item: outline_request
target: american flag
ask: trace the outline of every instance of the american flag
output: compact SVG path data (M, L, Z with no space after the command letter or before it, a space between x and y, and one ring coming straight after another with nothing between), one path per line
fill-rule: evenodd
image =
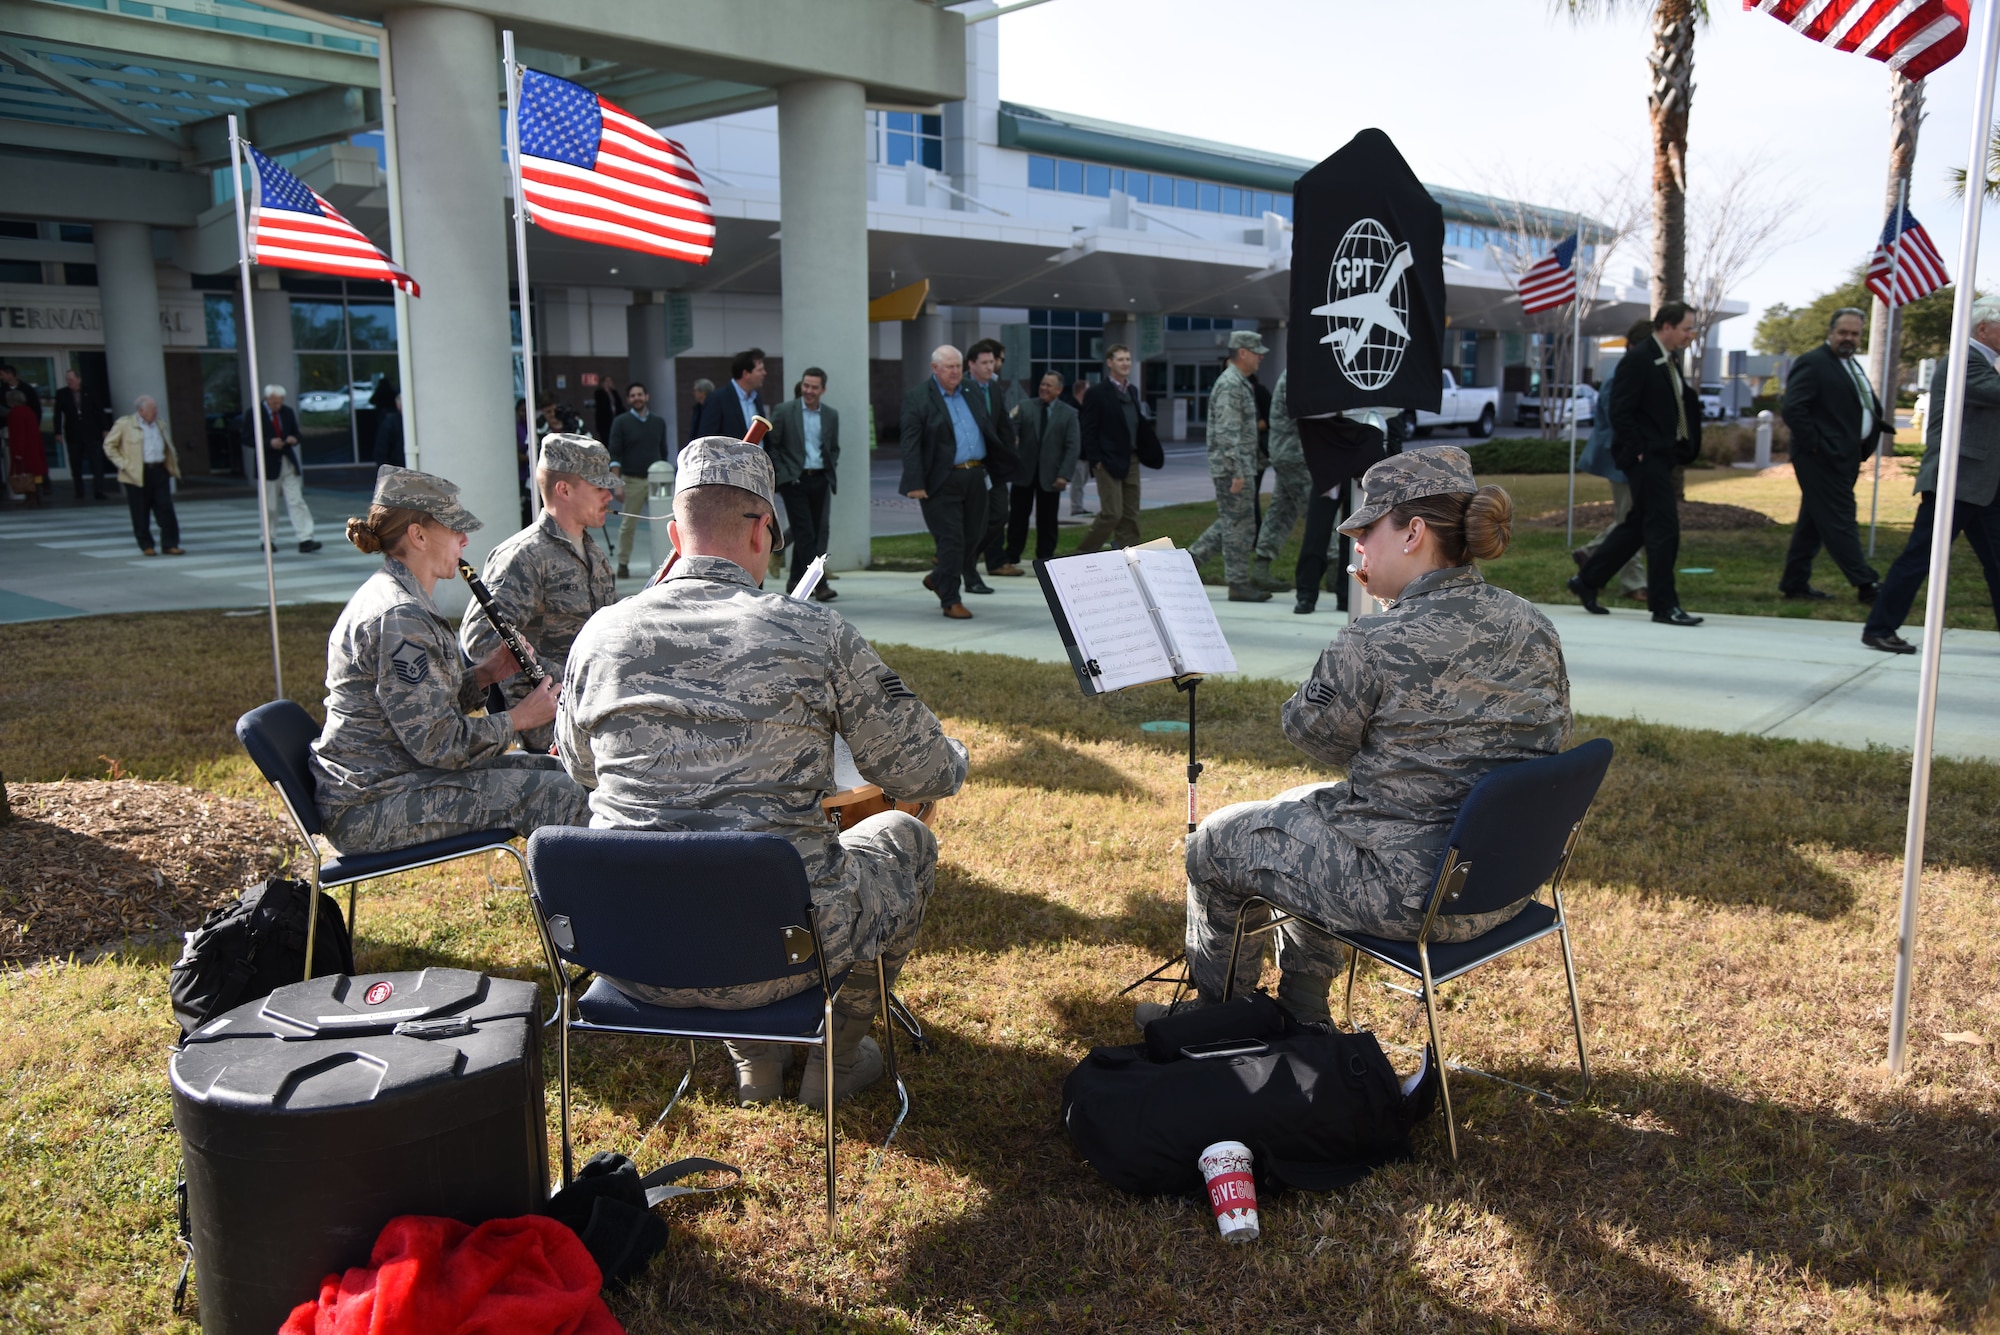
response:
M1950 61L1964 48L1969 24L1969 0L1744 0L1744 10L1768 13L1814 41L1882 61L1911 81L1922 79Z
M315 191L245 141L255 183L249 214L251 259L262 266L286 268L391 282L417 297L420 286Z
M1556 245L1546 257L1523 273L1517 283L1522 312L1535 313L1563 306L1577 297L1577 280L1572 262L1580 239L1576 233L1569 238Z
M1870 259L1865 279L1866 287L1887 305L1899 306L1920 298L1948 284L1950 279L1941 256L1921 224L1904 208L1899 222L1893 215L1886 224L1880 240ZM1895 252L1899 230L1901 235L1899 263ZM1890 287L1892 269L1895 275L1894 296Z
M519 101L522 193L532 222L547 230L613 246L666 256L695 264L706 264L712 254L715 228L708 198L686 150L583 86L533 70L523 70Z

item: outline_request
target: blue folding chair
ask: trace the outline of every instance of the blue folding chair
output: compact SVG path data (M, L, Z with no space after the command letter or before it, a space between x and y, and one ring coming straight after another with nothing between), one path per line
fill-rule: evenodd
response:
M531 897L558 1000L561 1152L565 1186L572 1180L570 1034L614 1033L687 1039L689 1068L655 1125L661 1124L690 1084L696 1041L772 1042L823 1050L827 1218L830 1231L836 1219L836 1157L831 1043L832 999L852 970L829 973L804 866L794 845L778 835L725 832L688 833L545 827L530 837ZM606 976L659 988L721 988L815 975L818 982L789 998L751 1009L658 1006L636 1000L608 982ZM873 966L881 1003L883 1053L900 1105L884 1145L892 1142L909 1110L908 1093L898 1073L886 973L879 957Z
M465 833L398 849L323 859L315 837L324 831L316 801L314 780L309 766L310 748L322 729L300 705L287 699L262 705L238 718L235 734L268 782L277 790L311 865L312 903L317 905L319 891L345 886L349 889L347 915L350 936L354 930L356 886L362 882L487 852L503 853L514 858L526 879L529 867L513 844L517 832L504 828ZM305 978L311 977L318 913L308 914Z
M1475 783L1456 819L1434 880L1423 924L1413 942L1332 929L1260 896L1247 900L1238 914L1225 990L1229 997L1243 940L1289 921L1347 945L1352 949L1346 987L1346 1021L1352 1030L1353 985L1359 960L1364 955L1418 981L1417 989L1394 988L1417 996L1423 1003L1432 1051L1436 1053L1451 1153L1459 1157L1448 1080L1449 1068L1486 1077L1486 1073L1445 1061L1435 1004L1436 987L1552 934L1559 936L1582 1077L1581 1097L1591 1080L1582 1028L1569 926L1560 889L1585 818L1611 762L1613 745L1600 737L1560 754L1511 764L1491 772ZM1537 894L1547 884L1553 903L1531 902L1516 916L1475 939L1435 944L1430 939L1439 914L1486 914ZM1261 927L1245 928L1253 906L1267 908L1271 918ZM1529 1090L1561 1104L1564 1100L1543 1090Z

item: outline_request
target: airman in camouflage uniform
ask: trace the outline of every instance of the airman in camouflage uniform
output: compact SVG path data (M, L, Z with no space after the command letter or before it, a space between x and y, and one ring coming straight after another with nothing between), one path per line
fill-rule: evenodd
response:
M1221 999L1238 907L1259 894L1328 926L1408 941L1417 937L1437 864L1458 811L1476 780L1501 765L1558 752L1569 743L1572 723L1566 667L1555 628L1531 603L1485 582L1474 564L1423 572L1381 611L1356 618L1338 634L1282 713L1285 734L1317 762L1346 769L1346 781L1291 789L1268 801L1229 805L1207 818L1187 843L1187 949L1192 977L1204 1001ZM1400 502L1430 495L1476 491L1465 452L1442 447L1396 456L1373 466L1362 480L1364 503L1341 529L1357 535ZM1323 1013L1327 984L1341 965L1340 949L1317 935L1279 928L1278 961L1288 979L1312 980ZM1433 940L1467 940L1514 916L1521 903L1485 915L1439 916ZM1245 947L1236 986L1254 988L1262 966L1261 938Z
M1265 588L1282 588L1271 575L1271 567L1299 518L1304 514L1312 491L1310 473L1305 462L1299 429L1288 408L1288 372L1281 374L1274 391L1270 414L1268 453L1275 475L1272 505L1266 509L1257 537L1251 582Z
M1256 396L1246 376L1254 373L1268 349L1255 331L1239 330L1229 336L1230 361L1211 389L1206 418L1207 457L1217 500L1218 518L1188 549L1198 567L1222 551L1230 601L1266 601L1271 595L1269 590L1256 587L1251 581L1251 561L1258 534L1254 490L1259 473Z
M590 793L591 824L602 828L766 832L789 838L805 864L829 972L881 959L892 981L911 949L934 881L938 845L930 829L910 814L889 811L838 831L820 804L834 790L834 737L845 737L859 773L894 799L922 802L954 794L968 773L966 751L847 621L829 607L758 588L769 547L739 551L743 561L693 551L677 560L663 581L593 617L574 644L555 729L563 764ZM761 447L709 436L683 450L676 479L676 545L687 550L693 491L734 487L746 518L772 511L772 468ZM749 1008L805 991L816 979L798 976L743 987L670 989L613 979L619 988L653 1004ZM878 1004L874 969L859 969L836 997L836 1073L844 1080ZM782 1093L783 1057L737 1043L738 1094L747 1103ZM813 1054L800 1095L810 1103L818 1092Z
M606 449L589 436L553 433L542 440L537 482L542 489L545 504L538 521L502 542L486 558L481 576L503 616L512 621L552 678L560 685L571 644L593 613L617 600L610 557L589 536L588 528L602 524L605 506L617 482ZM503 642L477 601L469 603L459 631L460 643L470 661L480 662ZM522 733L523 748L531 752L547 753L554 729L545 725ZM503 690L509 706L526 697L526 679L517 677ZM557 487L570 484L558 497Z
M457 834L504 827L525 835L544 824L582 824L587 817L586 796L550 756L510 752L518 734L509 714L467 717L484 699L452 627L417 574L393 555L385 555L384 566L354 594L330 634L327 655L326 725L310 760L327 838L345 854L387 850ZM455 536L478 529L482 524L459 504L454 483L386 464L379 469L374 505L424 512Z

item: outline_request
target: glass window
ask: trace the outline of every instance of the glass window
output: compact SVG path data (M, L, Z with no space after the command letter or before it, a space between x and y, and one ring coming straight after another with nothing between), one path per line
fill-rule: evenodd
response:
M924 165L935 170L942 170L943 155L941 139L926 136L919 140L922 160Z
M1201 211L1216 212L1220 211L1220 198L1221 190L1218 185L1210 183L1200 183L1199 207Z
M294 347L298 349L333 350L345 347L341 302L295 300L291 302Z
M1174 206L1193 210L1198 207L1198 187L1196 182L1184 179L1176 178L1174 182Z
M942 115L930 114L920 116L919 131L927 137L942 137Z
M909 132L913 130L913 114L908 112L889 112L887 116L887 126L892 131Z
M1072 329L1059 329L1051 332L1049 349L1051 357L1059 359L1075 359L1078 354L1078 342L1077 333Z
M236 298L231 295L204 293L205 339L207 347L219 349L234 349L238 345L235 321Z
M1033 359L1046 359L1049 355L1049 347L1050 335L1047 328L1031 328L1031 343L1030 354Z
M1189 325L1189 318L1184 316L1167 316L1165 324L1166 329L1170 332L1187 332Z
M63 281L66 285L89 286L96 286L98 282L97 267L93 264L66 263L62 265Z
M1271 192L1260 192L1255 193L1252 203L1252 210L1255 215L1259 216L1272 210L1272 203L1273 197Z
M1175 179L1167 176L1155 175L1151 179L1151 202L1156 205L1171 206L1175 203Z
M0 282L23 284L41 284L43 280L42 266L39 262L0 260Z
M1133 172L1125 172L1126 191L1140 202L1145 202L1149 198L1150 178L1147 173Z
M356 350L394 350L397 346L394 305L352 303L349 307L349 324L351 347Z
M1057 166L1056 161L1051 158L1031 155L1028 160L1029 174L1029 187L1054 191L1057 187L1056 172Z
M59 225L59 240L66 242L91 243L94 238L94 232L91 224L64 223Z
M1172 365L1173 392L1177 394L1192 394L1195 389L1195 366L1183 363Z
M1083 164L1062 159L1058 164L1058 188L1062 191L1070 193L1083 193Z
M1239 188L1229 187L1223 187L1221 211L1227 214L1238 215L1244 212L1243 192Z
M897 166L907 163L914 155L914 140L912 135L891 131L886 138L886 151L884 160L888 165Z
M1111 169L1111 189L1122 192L1126 190L1126 172L1122 169Z
M1084 193L1098 197L1107 197L1110 190L1110 168L1093 164L1085 166L1085 178Z
M1273 205L1273 210L1288 221L1292 220L1293 216L1292 196L1286 194L1274 196Z

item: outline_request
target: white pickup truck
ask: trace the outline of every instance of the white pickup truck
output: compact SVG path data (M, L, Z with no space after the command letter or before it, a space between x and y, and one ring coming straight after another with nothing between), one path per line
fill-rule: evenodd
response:
M1449 369L1442 371L1443 387L1440 409L1435 413L1415 409L1414 435L1426 437L1436 428L1464 426L1472 438L1485 438L1492 434L1496 421L1499 393L1497 388L1461 387Z

